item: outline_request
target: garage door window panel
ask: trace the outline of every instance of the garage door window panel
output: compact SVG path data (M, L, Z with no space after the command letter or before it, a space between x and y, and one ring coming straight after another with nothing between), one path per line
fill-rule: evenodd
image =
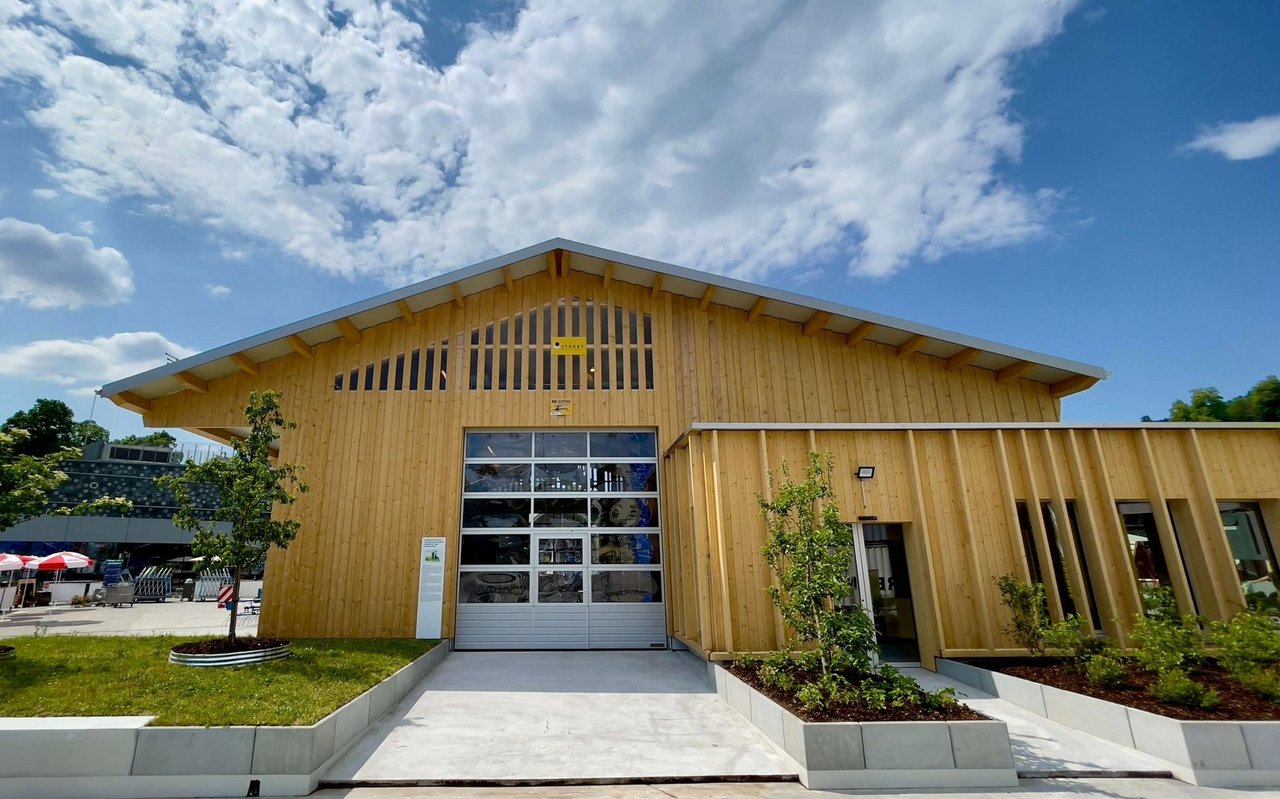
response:
M657 603L662 602L661 573L657 571L625 570L605 570L593 572L591 576L592 594L592 603Z
M459 576L459 601L464 604L507 604L526 603L530 602L529 587L529 573L513 571L479 571L477 572L462 572Z

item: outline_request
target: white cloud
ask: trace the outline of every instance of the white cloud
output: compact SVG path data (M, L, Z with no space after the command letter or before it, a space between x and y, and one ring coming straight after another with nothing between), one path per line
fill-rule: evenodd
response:
M1280 114L1255 118L1248 122L1226 123L1203 129L1196 138L1184 146L1188 150L1215 152L1230 160L1248 160L1267 156L1280 149Z
M170 341L159 332L128 332L90 339L62 339L42 340L0 348L0 375L37 382L49 383L62 387L71 395L87 395L102 384L162 365L166 362L166 354L181 358L196 354L195 350Z
M95 223L91 220L82 220L76 224L76 229L86 235L92 235L95 230Z
M205 288L209 295L216 299L221 299L226 297L231 293L231 289L225 285L215 284L205 284Z
M61 307L75 309L88 304L110 305L126 301L133 293L132 271L125 257L117 250L107 247L96 247L90 239L66 233L54 233L41 225L4 217L0 222L0 300L18 301L38 309Z
M38 188L32 190L31 194L36 198L46 200L52 199L58 196L58 192L56 190L47 188Z
M311 4L67 0L39 13L19 0L0 43L23 56L0 60L0 75L38 83L42 100L26 114L54 143L49 173L68 192L105 199L132 198L142 207L264 242L331 273L375 275L391 283L444 271L499 252L559 235L705 268L757 277L772 268L808 268L815 257L841 256L858 273L885 276L917 258L935 259L959 249L995 247L1042 234L1054 194L1001 180L1001 163L1018 159L1025 131L1007 110L1016 59L1059 33L1073 0L795 4L784 0L658 1L530 0L501 31L474 25L456 63L437 69L423 55L424 30L392 5L353 0L345 26ZM79 36L116 57L111 65L76 52Z

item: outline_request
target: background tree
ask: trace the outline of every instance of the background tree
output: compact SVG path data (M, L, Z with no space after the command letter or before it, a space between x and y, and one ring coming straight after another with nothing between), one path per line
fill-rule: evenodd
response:
M73 435L73 446L82 448L90 443L101 442L107 442L110 438L110 431L91 420L86 420L75 423Z
M239 606L241 574L261 563L272 545L285 549L296 536L300 525L296 520L276 520L271 517L273 506L295 503L296 493L306 493L307 487L298 476L303 467L292 464L272 464L271 445L282 430L293 429L297 424L284 418L280 409L280 393L275 391L251 392L244 413L250 428L248 438L231 442L232 455L189 466L182 475L159 478L156 484L174 492L179 509L172 519L180 529L194 531L192 551L209 563L215 558L232 570L233 586L232 601ZM212 485L219 491L220 502L211 522L203 522L191 496L191 487L198 484ZM231 612L228 641L235 642L237 613ZM231 526L229 533L215 530L215 522L228 522Z
M1226 401L1217 389L1212 387L1192 389L1190 402L1175 400L1170 409L1169 421L1180 422L1204 422L1225 421L1238 422L1261 421L1280 421L1280 378L1271 375L1258 382L1246 393Z
M80 457L79 449L65 448L39 457L18 452L30 435L20 428L0 429L0 531L26 520L50 513L48 495L67 479L67 475L59 469L60 463ZM104 515L114 512L124 513L132 509L132 503L123 498L100 497L69 508L61 508L52 512L56 514L93 515Z
M64 447L76 446L76 425L73 411L67 404L59 400L42 398L36 400L31 409L14 413L0 428L9 431L20 429L27 431L27 436L13 441L12 445L15 453L37 457L41 457L57 453Z
M159 431L144 435L133 434L116 439L111 443L125 445L139 445L143 446L172 447L176 446L177 440L174 436L166 431Z

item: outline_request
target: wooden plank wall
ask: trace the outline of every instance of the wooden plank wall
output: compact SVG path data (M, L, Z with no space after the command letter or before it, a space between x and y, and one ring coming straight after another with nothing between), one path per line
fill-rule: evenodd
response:
M693 469L692 482L704 487L685 514L669 520L668 534L694 553L712 551L711 570L683 554L675 563L684 580L699 587L682 595L672 609L673 630L702 651L710 654L772 649L778 642L777 619L764 590L771 578L759 552L765 534L756 499L763 489L763 474L786 463L797 474L813 449L832 452L837 466L833 484L845 519L872 514L881 522L904 523L922 650L928 655L972 656L1014 654L1013 643L1001 630L1009 621L992 581L1004 573L1028 576L1015 502L1075 504L1085 563L1074 562L1069 542L1063 541L1073 591L1080 597L1081 569L1088 568L1101 619L1108 634L1123 645L1140 602L1128 544L1115 503L1135 500L1186 506L1184 518L1161 521L1178 540L1187 565L1171 562L1175 583L1194 586L1206 615L1220 619L1241 607L1243 599L1217 510L1219 500L1259 501L1274 545L1280 552L1280 430L1163 430L1079 428L1023 429L931 429L909 430L718 430L694 432L667 459L670 484L679 470ZM713 555L724 530L733 531L726 539L723 577ZM853 476L858 465L876 465L875 479L860 482Z
M542 273L465 298L462 307L449 303L362 331L358 344L341 338L315 346L310 357L292 355L261 364L258 375L242 373L211 381L207 393L188 391L155 399L144 421L150 427L225 428L243 425L241 409L250 390L282 389L285 412L301 425L281 438L281 457L304 465L311 490L289 511L302 522L301 534L287 552L271 554L261 627L264 634L302 636L407 636L414 630L417 545L423 535L446 535L457 558L463 430L478 427L654 427L664 449L695 421L883 422L1056 420L1059 407L1044 385L1020 379L998 384L993 372L969 366L947 372L942 360L918 354L899 359L890 347L864 342L849 348L844 337L821 331L804 337L800 325L764 316L750 323L746 312L713 304L700 312L697 300L570 271L567 277ZM570 297L652 314L654 390L469 390L468 343L471 329ZM707 511L706 500L759 489L762 479L758 463L748 475L733 467L754 445L729 436L718 450L708 441L679 466L663 469L664 509L668 520ZM334 391L334 377L421 347L437 348L450 354L446 390ZM750 508L721 502L715 540L678 539L684 550L760 577L750 525ZM673 625L704 630L737 601L760 611L760 598L739 583L713 587L682 573L670 579L685 599L715 590L731 594L699 629L692 618L674 614ZM746 625L743 636L775 641L777 633L767 615ZM451 634L456 567L446 577L445 635ZM549 402L552 397L573 399L573 417L550 418ZM783 436L775 454L794 458L806 443ZM723 627L712 638L725 641L729 631ZM711 482L681 485L692 476Z

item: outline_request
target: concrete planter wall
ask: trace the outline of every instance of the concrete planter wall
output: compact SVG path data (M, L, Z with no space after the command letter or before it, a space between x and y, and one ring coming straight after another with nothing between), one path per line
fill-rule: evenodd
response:
M1006 724L998 721L904 722L805 722L716 664L707 664L718 694L776 745L796 764L802 784L811 789L982 788L1018 785Z
M283 727L147 727L151 717L0 718L0 796L20 796L29 799L103 799L244 796L252 793L254 781L261 796L305 796L316 789L321 775L376 721L400 700L449 654L449 641L445 641L314 725Z
M1230 787L1280 786L1280 721L1182 721L967 664L941 659L937 661L938 672L1064 725L1169 762L1172 773L1184 781L1203 786Z

